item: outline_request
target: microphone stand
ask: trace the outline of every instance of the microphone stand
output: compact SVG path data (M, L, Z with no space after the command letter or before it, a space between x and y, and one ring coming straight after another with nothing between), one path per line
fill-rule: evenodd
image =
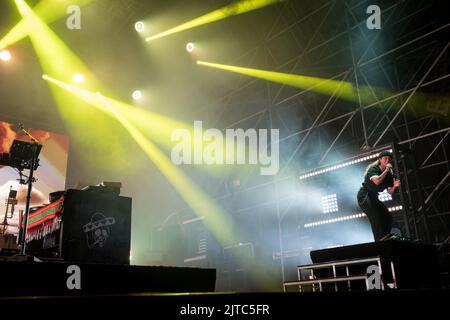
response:
M36 144L34 141L32 144L32 152L30 172L28 179L28 187L26 200L26 204L24 220L20 243L21 247L20 251L20 255L24 256L25 255L26 245L26 236L28 224L29 211L30 209L31 195L33 179L33 175L35 162L35 156Z
M22 125L19 125L21 130L32 140L31 145L31 158L29 170L28 185L27 195L26 200L26 207L25 211L24 222L22 230L21 238L19 242L20 246L20 256L25 256L26 244L26 236L28 225L28 220L30 207L32 187L33 179L34 181L33 175L36 165L36 152L39 146L39 141L24 129Z

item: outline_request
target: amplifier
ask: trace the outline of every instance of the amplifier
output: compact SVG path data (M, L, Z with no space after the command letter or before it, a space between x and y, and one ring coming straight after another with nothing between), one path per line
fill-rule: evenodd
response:
M119 196L113 193L101 193L70 189L65 192L59 229L36 240L31 241L29 247L32 254L44 256L52 252L64 260L69 261L116 264L129 264L131 231L131 198Z

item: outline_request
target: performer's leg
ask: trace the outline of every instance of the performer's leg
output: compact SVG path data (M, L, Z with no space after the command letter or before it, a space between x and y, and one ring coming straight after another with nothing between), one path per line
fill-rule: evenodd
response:
M383 237L387 236L391 232L392 222L392 217L390 213L386 207L377 199L379 198L369 196L367 192L362 189L359 190L357 199L359 206L369 219L374 237L375 241L380 241Z
M375 204L377 206L378 216L380 226L379 227L381 235L381 238L391 233L392 225L392 221L393 221L391 213L388 210L384 204L379 201L376 201Z
M377 206L372 198L365 192L360 190L358 194L358 203L361 209L366 215L370 223L375 242L378 241L383 237L383 232L382 225L379 218L379 211Z

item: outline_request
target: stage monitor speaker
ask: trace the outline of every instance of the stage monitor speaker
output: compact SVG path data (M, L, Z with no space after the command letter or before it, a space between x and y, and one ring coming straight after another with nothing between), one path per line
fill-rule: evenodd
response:
M60 256L67 261L77 261L97 263L120 264L129 264L131 231L131 198L118 196L114 194L92 192L77 190L68 190L64 197L64 207L62 217L62 224L58 239L60 250Z

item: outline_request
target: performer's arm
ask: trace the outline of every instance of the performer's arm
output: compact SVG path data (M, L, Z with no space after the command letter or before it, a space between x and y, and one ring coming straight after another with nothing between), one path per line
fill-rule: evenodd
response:
M370 179L373 183L377 185L381 184L384 180L389 171L389 167L386 167L382 174L378 176L378 175L371 176Z
M391 194L393 194L398 186L400 185L400 181L399 179L395 179L392 187L388 188L387 191Z

